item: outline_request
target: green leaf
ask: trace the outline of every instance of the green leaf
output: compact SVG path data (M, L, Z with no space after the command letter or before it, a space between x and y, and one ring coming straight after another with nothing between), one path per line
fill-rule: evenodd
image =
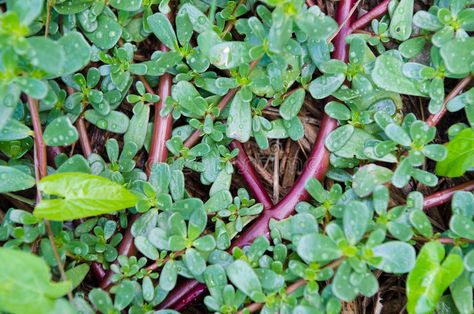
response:
M235 139L241 142L247 142L250 138L252 127L252 120L250 104L248 101L244 101L241 96L239 91L234 98L230 106L226 133L229 138Z
M99 128L111 132L121 134L125 133L127 131L129 124L129 119L124 113L117 111L111 111L107 116L103 116L99 114L94 110L87 110L84 114L85 119Z
M257 302L261 301L264 296L262 293L262 290L260 282L255 272L247 263L242 260L235 260L232 264L228 265L226 270L229 280L240 290L248 296L254 301Z
M365 233L369 225L369 223L372 217L372 212L364 203L356 201L351 201L345 206L343 216L343 226L344 232L350 244L357 244L361 240Z
M206 261L200 253L196 250L192 248L188 249L187 249L183 257L183 261L186 266L191 273L195 276L199 276L200 275L205 271L206 267Z
M181 14L181 12L186 12L190 20L194 30L199 33L203 33L204 32L212 29L212 24L209 20L207 16L204 14L195 6L190 3L184 3L180 9L178 13L179 14Z
M120 24L112 18L102 13L97 20L98 25L96 30L92 32L84 32L87 38L94 44L101 49L107 50L115 46L122 34L122 28Z
M412 58L416 56L422 51L426 44L427 43L425 38L421 37L416 37L403 42L399 47L399 50L403 57L408 58Z
M324 188L320 182L315 178L309 178L305 185L305 188L312 197L320 203L324 203L329 198L329 194Z
M62 47L67 58L67 62L64 62L62 70L62 75L72 74L82 69L90 62L91 54L91 48L87 42L84 38L83 35L78 32L73 31L67 33L57 41Z
M416 12L414 16L413 17L413 24L423 29L431 31L437 31L443 27L443 25L439 20L437 16L430 13L429 12L420 10L421 11Z
M96 289L91 290L88 295L89 299L97 309L98 310L102 313L110 313L114 309L111 298L110 297L104 290L98 288L94 288Z
M31 64L36 67L46 72L54 77L62 75L63 67L66 62L66 57L65 52L62 47L59 43L44 37L37 36L28 38L28 42L30 46L29 52Z
M8 11L15 11L20 19L22 25L28 25L32 23L41 13L43 9L43 5L44 1L42 0L34 0L14 1L14 0L7 1L8 5L7 4Z
M451 218L449 224L450 228L453 232L461 237L468 238L466 239L474 240L474 222L471 217L467 217L463 215L458 214L454 214Z
M65 295L71 288L71 282L52 282L49 267L43 259L30 253L4 248L0 248L0 310L13 313L52 313L55 306L55 300Z
M293 19L289 15L285 14L285 9L281 6L277 6L272 13L272 24L268 36L268 42L270 50L276 53L281 53L284 48L288 42L292 34L293 30Z
M135 11L139 10L142 4L142 0L126 0L128 1L122 0L110 0L108 3L113 7L119 10L128 11Z
M159 287L165 291L170 291L176 286L177 276L177 271L176 267L175 262L174 260L169 260L164 266L160 274L159 281Z
M417 231L418 233L427 238L429 238L433 236L433 231L431 223L429 219L425 213L421 210L420 209L416 209L412 211L411 210L409 217L411 223Z
M34 211L35 216L55 220L69 220L99 215L116 211L134 206L138 198L122 186L105 178L83 173L61 173L51 175L44 178L39 182L39 187L42 192L61 197L56 199L43 199L36 207Z
M231 69L237 67L250 61L249 50L249 46L246 42L230 41L226 41L212 46L209 52L209 59L211 63L215 66L220 69Z
M439 299L448 287L463 271L463 262L461 257L456 254L450 254L445 260L445 251L443 246L438 242L429 242L423 246L416 260L415 266L408 276L407 281L407 292L408 302L407 307L408 313L429 313L433 312Z
M29 175L13 167L4 166L0 166L0 193L10 192L29 189L35 185L35 179Z
M410 36L412 31L412 24L414 4L414 0L401 0L395 10L391 18L390 25L390 33L393 38L398 40L403 41L407 40Z
M326 105L324 109L326 113L327 114L334 119L345 121L345 120L349 120L351 116L351 113L349 109L344 105L338 102L334 101L329 101Z
M67 116L60 116L49 123L46 128L44 132L44 140L47 146L67 146L72 144L78 140L79 136L78 132L71 122Z
M375 257L381 257L381 261L374 266L388 273L393 273L397 274L406 273L410 271L415 265L416 254L413 246L407 243L398 241L392 241L384 243L373 248L373 253Z
M194 117L200 117L205 114L207 109L207 105L206 101L202 98L197 90L194 85L186 81L181 81L172 87L172 95L173 97L183 109L183 113L187 116Z
M299 89L284 99L283 103L281 105L279 110L280 114L284 119L289 120L297 116L303 104L305 95L305 90L303 89Z
M444 44L440 50L440 53L443 59L445 65L448 71L455 74L460 74L465 75L469 73L473 62L474 62L474 57L471 53L474 49L474 37L471 37L464 38L454 39Z
M72 288L70 289L74 289L80 285L83 280L84 280L90 269L89 265L84 263L77 266L66 271L66 277L70 280L72 284Z
M166 15L160 13L156 13L153 15L148 17L147 20L149 26L151 30L159 40L171 50L176 50L179 48L177 40L176 35L171 24Z
M402 61L392 56L386 54L380 56L376 59L374 68L372 72L372 78L375 84L379 87L386 90L402 94L417 96L424 96L422 92L418 89L417 84L412 80L408 78L402 73L403 63Z
M11 118L6 121L6 122L4 126L0 130L0 141L10 141L23 139L28 137L34 135L34 132L31 130L24 124L19 121L12 118Z
M392 140L397 143L403 146L410 146L412 142L410 137L408 133L401 127L396 124L392 123L388 125L387 125L384 130L386 135Z
M29 77L20 77L15 80L21 90L33 98L38 99L42 99L46 97L48 92L48 86L46 82L35 78Z
M345 79L345 76L342 72L337 74L325 74L317 78L311 82L308 88L313 98L318 99L322 99L327 97L336 91L343 83Z
M120 311L126 308L133 300L135 296L135 286L133 282L128 280L124 280L124 281L120 283L117 287L115 291L115 294L114 307ZM145 277L148 278L150 277Z
M351 267L348 261L344 261L338 268L333 280L332 287L332 291L336 297L344 301L350 302L356 298L358 292L356 288L353 286L349 280L351 273Z
M78 0L65 0L64 2L58 3L54 5L54 8L58 13L66 15L71 14L75 14L85 10L86 9L91 6L92 0L76 1Z
M133 117L130 120L129 126L124 136L124 143L132 143L136 144L137 151L143 147L145 141L150 112L150 107L140 103L135 105L133 109L134 113Z
M446 146L448 153L446 158L436 164L436 174L449 177L458 177L463 175L470 168L474 166L474 130L470 128L466 128L455 136Z
M297 246L297 250L298 254L302 259L308 263L315 262L325 262L334 260L340 257L342 253L335 243L328 237L320 234L314 233L303 235L298 242Z
M338 27L336 21L332 18L321 13L316 10L309 9L309 10L299 13L297 18L294 19L299 28L308 35L308 37L315 41L326 40L333 34L335 33Z
M473 291L470 279L469 273L468 271L464 271L461 276L458 277L450 286L451 295L458 311L463 314L472 313L474 312L473 301Z
M353 188L355 193L361 197L367 196L374 191L374 190L378 185L383 184L391 180L392 176L392 171L384 167L379 166L374 164L369 164L358 169L353 179Z
M327 136L325 140L325 144L328 150L332 152L338 151L340 149L347 143L352 136L355 128L351 125L347 124L340 127L339 127L333 131Z
M455 97L448 101L446 105L447 110L451 112L455 112L460 110L464 108L470 104L474 98L474 88L470 88L469 90Z

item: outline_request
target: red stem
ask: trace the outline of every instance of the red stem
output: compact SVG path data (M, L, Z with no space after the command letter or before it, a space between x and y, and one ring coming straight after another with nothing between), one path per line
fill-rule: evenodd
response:
M166 116L161 116L160 112L165 106L165 101L171 94L172 78L169 73L164 73L159 80L159 93L160 99L158 105L155 105L155 110L154 125L151 144L150 151L146 167L146 172L149 177L151 166L155 163L162 162L166 162L168 155L168 151L166 147L166 141L170 138L172 129L173 119L171 114L167 114ZM161 44L161 51L167 51L168 49L165 45Z
M426 121L428 125L432 126L436 126L446 113L447 111L446 104L452 99L462 92L463 89L471 82L472 76L470 75L461 80L458 83L451 91L446 97L444 101L441 109L438 113L434 114L432 114L428 117Z
M78 130L79 136L79 140L83 154L87 157L89 157L92 153L92 149L87 131L87 128L84 119L81 115L76 122L76 126Z
M444 204L450 200L455 192L462 191L470 191L474 190L474 180L472 180L457 186L440 191L433 194L429 196L424 199L424 211L434 207Z
M305 168L302 174L286 197L281 200L272 210L263 212L257 219L232 245L241 247L249 244L257 237L261 235L268 236L268 223L271 218L280 219L288 217L293 211L296 204L309 196L304 187L307 180L313 176L321 180L324 176L327 170L329 163L329 153L325 148L324 141L328 134L337 127L337 122L324 114L320 127L317 139ZM158 307L163 308L173 308L179 311L191 302L203 294L206 287L194 280L183 280ZM341 29L334 42L335 49L332 56L337 59L347 61L347 47L345 41L346 36L350 34L350 29L351 21L349 20ZM355 0L341 0L336 15L336 20L340 26L349 15L351 9L354 4Z
M258 202L263 204L265 211L273 207L273 203L265 189L265 188L259 179L252 164L247 155L243 146L237 141L235 140L231 142L230 147L233 149L238 149L239 153L234 160L235 165L246 182L248 187L255 198Z
M370 24L373 19L377 19L382 16L387 12L388 8L388 6L391 0L384 0L365 14L359 18L351 24L351 31L365 28L366 26Z
M151 142L151 146L146 168L146 173L148 177L151 170L151 166L155 163L162 162L166 162L168 155L168 151L166 147L166 141L170 138L172 129L173 119L171 113L165 116L161 116L160 111L164 108L167 97L171 95L172 78L169 73L164 73L159 79L158 94L160 97L159 103L155 107L154 127ZM136 249L134 245L134 238L131 232L131 226L140 215L136 214L131 217L126 231L118 249L118 255L131 256L136 254ZM111 285L113 272L108 269L100 285L101 289L108 289ZM160 45L160 50L165 52L169 50L162 42ZM171 20L171 13L168 13L167 17Z
M37 174L38 172L38 180L46 176L47 176L47 157L46 146L43 139L43 134L38 109L38 100L28 97L28 104L30 112L31 118L32 123L35 135L34 134L35 150L35 159L37 163L35 163Z

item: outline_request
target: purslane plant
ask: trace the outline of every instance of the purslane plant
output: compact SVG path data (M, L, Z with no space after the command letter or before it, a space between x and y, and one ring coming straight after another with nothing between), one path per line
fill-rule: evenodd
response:
M199 296L210 313L338 313L357 298L373 299L386 277L406 277L405 297L408 313L430 313L440 310L470 314L473 310L474 263L474 181L469 181L474 164L474 102L471 84L474 13L471 0L435 1L421 10L412 0L384 0L357 19L359 2L345 0L326 5L327 13L309 0L218 1L116 0L105 1L71 0L5 1L0 2L0 212L2 219L0 227L0 311L15 313L152 313L174 313L188 308ZM303 170L282 200L272 199L257 174L246 151L252 141L262 150L279 141L297 142L306 139L308 112L319 112L318 133ZM428 210L448 203L444 223L439 224ZM444 117L450 111L462 115ZM237 184L240 175L246 186Z

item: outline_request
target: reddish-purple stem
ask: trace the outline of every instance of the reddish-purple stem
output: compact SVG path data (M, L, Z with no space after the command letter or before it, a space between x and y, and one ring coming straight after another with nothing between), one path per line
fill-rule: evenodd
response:
M233 149L238 149L239 153L234 160L235 165L244 179L247 184L247 186L254 197L259 203L263 204L264 210L267 210L273 207L273 203L265 189L265 188L259 179L249 158L243 146L237 141L235 140L231 142L230 147Z
M37 178L40 179L47 176L47 157L46 146L43 139L43 135L41 123L38 110L38 100L28 97L28 105L34 131L34 139L35 147L34 154L35 164L36 170L38 174Z
M391 0L384 0L365 14L359 18L351 24L351 31L365 28L366 26L370 24L373 19L377 19L382 16L387 12L388 8L388 6Z
M470 191L474 190L474 180L472 180L457 186L440 191L433 194L429 196L424 199L424 211L434 207L444 204L450 200L455 192L462 191Z
M78 130L79 136L79 140L83 154L87 157L89 157L92 153L92 149L87 131L87 130L84 119L81 115L77 120L76 122L76 126Z
M166 147L166 141L170 138L172 129L173 119L171 113L163 116L159 113L165 106L166 98L171 95L172 78L169 73L164 73L159 80L159 93L160 99L158 105L155 105L155 112L154 125L151 144L150 151L146 167L146 172L149 177L152 165L159 162L166 162L168 155L168 151ZM163 52L168 50L166 46L162 44L161 49Z
M308 197L305 187L306 182L310 177L315 177L321 180L324 176L327 170L329 163L329 152L325 149L324 142L328 134L337 127L337 122L324 114L320 127L317 139L310 156L306 164L304 171L290 191L273 209L263 212L250 227L243 232L242 235L233 242L232 247L238 246L241 247L249 244L257 237L261 235L268 236L268 223L271 218L282 219L289 216L298 202ZM206 287L194 280L183 280L158 307L163 308L173 308L179 311L204 293ZM334 42L335 49L332 56L337 59L347 61L347 47L345 41L346 36L350 34L351 19L350 18L337 35ZM355 1L353 0L341 0L336 14L336 20L340 26L346 20Z

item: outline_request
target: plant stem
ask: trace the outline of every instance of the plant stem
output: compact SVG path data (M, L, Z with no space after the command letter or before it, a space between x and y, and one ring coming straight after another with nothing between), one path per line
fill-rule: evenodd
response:
M424 199L423 207L425 211L431 208L444 204L450 200L455 192L462 191L470 191L474 190L474 180L472 180L467 182L435 193L429 196Z
M46 39L48 36L49 29L51 18L51 4L49 0L48 0L46 5L47 13L46 11L47 16L46 17L45 27L45 31L44 35Z
M42 196L38 187L38 183L43 177L47 176L47 159L46 146L43 139L43 135L41 123L38 110L38 101L28 96L28 105L33 126L34 134L34 143L35 141L34 150L35 173L37 184L37 196L36 198L37 202L41 202ZM54 241L54 236L48 219L44 219L44 221L48 237L62 280L67 281L68 279ZM67 294L69 301L73 300L72 292L68 290Z
M467 85L471 82L472 78L471 74L460 81L458 83L451 91L446 97L443 102L441 110L437 113L436 114L432 114L428 117L426 121L428 125L432 126L436 126L446 113L447 111L446 104L452 99L462 92L463 89L467 87Z
M160 111L164 108L167 97L171 94L172 78L169 73L164 73L159 80L159 93L160 99L158 104L155 104L155 113L152 137L150 151L146 167L147 176L149 176L153 164L160 162L164 162L167 160L168 152L166 145L166 141L170 138L172 129L173 119L171 113L161 117ZM162 43L161 48L162 51L168 51L167 47Z
M92 149L88 135L87 128L85 124L84 117L83 119L82 114L77 120L76 122L76 126L78 130L79 136L79 140L81 147L83 153L86 158L90 156L92 153Z
M268 228L270 218L281 219L288 217L293 211L296 204L309 196L305 189L306 182L310 177L315 177L321 180L324 176L329 165L329 153L325 148L324 141L328 134L337 127L337 122L324 114L317 138L308 161L302 174L286 197L281 200L273 209L263 212L249 228L245 230L237 240L233 242L232 247L238 246L241 247L249 244L258 236L263 235L268 237L269 233ZM206 290L205 286L194 280L183 280L179 286L173 290L163 302L158 306L161 308L173 308L177 310L183 309L186 305L201 295ZM335 39L334 45L335 49L332 56L340 60L347 61L348 52L345 39L350 33L350 29L351 21L349 20L346 25L342 27ZM339 4L336 17L336 20L340 26L348 16L355 1L353 0L341 0Z
M89 138L86 125L83 117L82 114L81 114L76 121L76 127L78 131L79 137L80 146L84 156L87 158L92 154L92 149ZM75 92L73 88L71 87L67 87L67 91L69 95L73 94Z
M359 18L351 24L351 32L354 30L365 28L366 26L370 24L373 19L377 19L382 16L387 12L388 8L388 6L391 0L384 0L365 14Z
M38 173L37 180L38 182L43 177L47 176L47 159L46 146L43 139L43 134L38 109L38 101L28 96L28 105L30 112L32 122L34 131L34 135L35 151L34 155L36 172ZM41 199L41 195L38 190L37 196L37 200Z
M235 140L231 142L230 147L233 149L238 149L239 153L234 160L235 165L246 182L249 189L252 194L258 202L263 204L264 211L268 210L273 207L273 203L260 180L259 180L252 164L247 155L243 146L237 141Z
M164 108L167 97L171 95L172 77L168 72L159 77L158 94L160 98L158 104L155 104L155 113L152 138L151 139L151 145L148 160L146 164L146 174L149 176L153 164L160 162L166 162L168 155L168 151L166 147L166 141L170 138L172 129L173 119L171 114L167 114L166 116L161 116L160 111ZM118 255L130 256L136 254L136 249L134 243L134 238L130 231L133 224L140 215L136 214L131 217L123 238L118 248ZM100 284L101 289L108 289L111 285L113 272L109 269L105 274ZM169 50L162 42L160 45L160 50L164 52ZM171 21L171 12L169 12L166 17ZM114 263L118 263L117 259Z

